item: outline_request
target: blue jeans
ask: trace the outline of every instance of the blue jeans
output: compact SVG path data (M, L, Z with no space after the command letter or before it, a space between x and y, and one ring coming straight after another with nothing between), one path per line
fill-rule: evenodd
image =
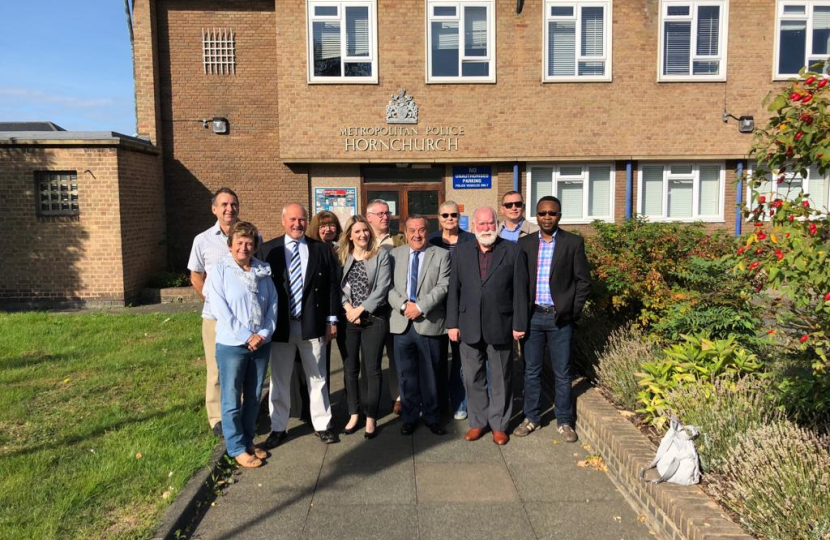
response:
M554 376L555 404L555 413L558 425L574 426L574 406L572 397L570 365L570 356L572 324L557 326L554 321L556 314L535 312L532 316L529 331L524 344L525 371L524 376L524 413L526 418L537 425L541 422L541 381L546 345L549 351Z
M216 343L216 356L219 373L222 428L229 456L235 457L244 453L253 446L256 420L260 404L261 390L268 365L271 343L263 344L257 351L251 351L245 346L232 346Z

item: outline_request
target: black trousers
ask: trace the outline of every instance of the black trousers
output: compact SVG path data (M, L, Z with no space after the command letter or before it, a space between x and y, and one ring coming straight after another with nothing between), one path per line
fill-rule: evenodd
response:
M360 398L358 378L362 364L363 378L366 382L366 394L364 402L365 414L371 418L377 418L380 400L382 372L381 365L383 349L388 333L388 319L364 313L358 325L347 323L346 332L346 343L347 357L344 364L348 409L350 415L358 414L360 410Z

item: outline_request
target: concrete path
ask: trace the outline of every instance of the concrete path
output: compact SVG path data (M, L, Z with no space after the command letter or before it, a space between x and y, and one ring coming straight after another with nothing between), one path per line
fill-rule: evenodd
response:
M287 441L272 452L272 457L259 469L245 470L205 514L191 537L198 540L353 539L411 540L500 539L640 540L654 538L604 472L576 465L592 453L583 441L571 445L560 441L554 423L523 439L513 438L504 448L493 444L489 434L475 443L462 440L469 423L448 419L446 436L434 436L421 424L413 436L400 435L401 418L392 415L388 396L384 396L385 409L378 438L365 441L362 431L341 438L340 444L324 445L312 434L311 427L292 418ZM335 352L332 359L333 400L338 428L344 426L347 415L340 358ZM553 421L550 410L544 422ZM263 439L269 427L262 426ZM522 410L519 401L513 410Z

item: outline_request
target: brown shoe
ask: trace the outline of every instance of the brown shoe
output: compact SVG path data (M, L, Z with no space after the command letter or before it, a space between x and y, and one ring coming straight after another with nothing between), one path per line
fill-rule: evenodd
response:
M475 441L480 439L484 435L485 429L483 428L470 428L464 437L466 441Z
M506 432L500 431L493 431L492 436L493 442L498 445L506 445L509 441L509 437Z
M401 410L402 406L400 400L396 400L393 405L393 414L400 416L401 414Z

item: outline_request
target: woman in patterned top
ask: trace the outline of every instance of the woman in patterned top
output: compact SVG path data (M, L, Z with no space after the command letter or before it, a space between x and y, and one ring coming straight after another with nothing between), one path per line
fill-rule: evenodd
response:
M364 380L366 379L367 393L364 405L366 417L365 438L370 440L376 436L376 421L380 401L382 349L388 332L389 307L386 299L391 283L391 270L388 252L375 246L375 238L369 222L361 214L348 219L339 243L338 255L343 266L343 276L341 280L342 300L347 319L346 334L347 354L344 365L347 399L350 417L343 434L352 434L358 429L360 406L358 378L362 356Z

